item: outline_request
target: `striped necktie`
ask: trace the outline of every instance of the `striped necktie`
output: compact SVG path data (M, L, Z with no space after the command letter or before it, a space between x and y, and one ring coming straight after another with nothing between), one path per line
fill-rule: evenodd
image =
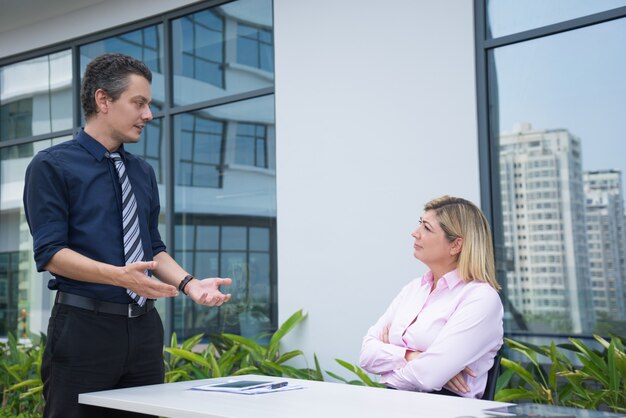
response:
M144 255L142 240L141 239L137 208L137 202L130 183L123 160L118 152L112 152L104 155L114 163L118 175L122 194L122 225L124 246L125 264L128 265L139 261L143 261ZM143 306L146 301L146 297L141 296L127 288L127 293L138 305ZM146 269L145 273L148 273Z

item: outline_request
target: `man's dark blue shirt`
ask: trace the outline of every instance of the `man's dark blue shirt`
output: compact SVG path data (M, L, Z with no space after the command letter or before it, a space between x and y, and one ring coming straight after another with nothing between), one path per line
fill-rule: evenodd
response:
M125 265L122 230L121 209L121 192L118 176L111 160L105 157L107 149L82 129L73 140L42 150L33 158L26 172L24 195L25 214L33 237L34 256L38 272L43 270L53 256L62 248L68 248L94 260L117 266ZM154 256L165 249L158 230L158 222L160 209L158 189L154 172L149 164L125 151L122 146L117 151L122 155L137 203L141 235L146 262L152 260ZM56 275L48 284L49 288L102 300L121 303L132 302L124 287L86 282Z

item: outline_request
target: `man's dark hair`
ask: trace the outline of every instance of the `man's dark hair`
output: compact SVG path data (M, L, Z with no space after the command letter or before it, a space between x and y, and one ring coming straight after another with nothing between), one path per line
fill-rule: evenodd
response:
M81 102L86 121L97 113L97 109L95 101L95 92L99 89L103 89L113 101L117 100L123 92L127 89L129 82L129 75L134 74L141 76L150 82L152 81L152 74L149 68L142 62L128 55L108 53L99 56L94 59L88 64L84 74L81 89Z

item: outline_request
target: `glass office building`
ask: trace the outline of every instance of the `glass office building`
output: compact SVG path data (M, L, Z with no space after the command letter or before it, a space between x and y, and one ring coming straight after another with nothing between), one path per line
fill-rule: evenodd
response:
M22 192L26 167L38 151L72 138L73 132L84 124L79 103L80 76L91 59L105 52L124 53L144 61L153 72L152 107L154 118L143 132L140 142L124 146L129 151L145 159L154 169L159 186L161 206L160 228L169 251L184 268L199 277L233 277L233 302L219 309L199 306L182 297L158 303L170 329L182 336L222 331L240 333L251 337L276 327L276 211L274 90L272 2L239 0L221 5L204 4L68 43L46 54L2 65L0 69L0 173L1 192L0 223L2 231L0 242L0 336L12 332L25 337L45 331L53 294L46 289L49 273L37 273L33 262L32 241L24 216Z

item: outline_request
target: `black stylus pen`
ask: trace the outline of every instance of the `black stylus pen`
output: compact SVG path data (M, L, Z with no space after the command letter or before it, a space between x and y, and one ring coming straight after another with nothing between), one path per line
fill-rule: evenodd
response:
M270 389L277 389L285 386L289 383L285 381L281 382L273 383L270 387Z

